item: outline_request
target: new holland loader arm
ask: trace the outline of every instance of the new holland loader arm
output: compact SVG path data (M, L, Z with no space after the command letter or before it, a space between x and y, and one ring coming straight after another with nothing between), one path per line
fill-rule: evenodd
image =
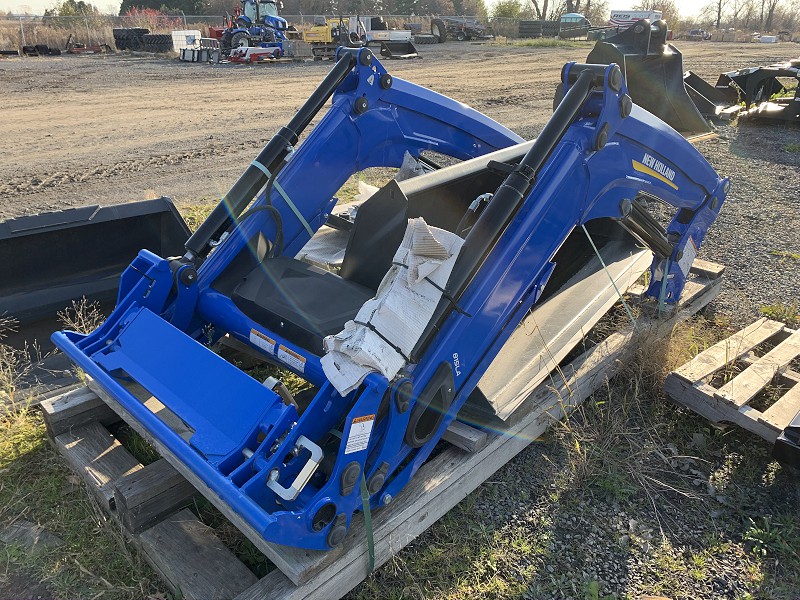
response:
M52 339L179 461L209 487L211 500L235 511L267 541L323 551L341 543L362 503L359 481L363 483L373 509L392 502L429 455L505 341L541 295L556 266L554 258L574 229L603 222L620 225L655 252L649 294L666 302L677 302L693 255L722 205L728 186L688 142L656 117L632 105L618 66L568 64L563 71L564 97L537 141L522 143L514 134L467 107L412 84L392 79L366 49L342 52L332 72L289 125L277 134L189 242L184 258L170 261L143 250L122 277L117 308L103 325L88 336L60 331ZM364 236L374 244L358 257L365 265L388 249L390 261L409 216L425 216L465 238L439 305L401 371L392 380L373 372L352 392L340 395L321 369L322 337L339 331L377 287L377 283L350 281L344 264L341 277L315 270L293 257L330 215L333 194L352 173L370 166L399 166L405 151L415 154L430 149L466 160L399 184L391 181L358 209L371 216L376 206L392 208L360 228L357 215L345 258ZM313 387L287 400L215 354L205 345L226 333L254 347L268 361L301 375ZM135 382L161 401L185 426L181 436L145 406L130 384ZM642 200L658 200L677 212L666 230L648 213ZM295 152L297 138L334 89L333 106Z

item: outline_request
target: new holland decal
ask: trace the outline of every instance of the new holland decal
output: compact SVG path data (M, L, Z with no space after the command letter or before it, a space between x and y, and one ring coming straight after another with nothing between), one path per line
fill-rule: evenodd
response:
M663 182L678 191L678 186L673 182L675 177L675 171L664 163L647 153L645 153L641 161L632 160L632 167L637 171L651 176Z

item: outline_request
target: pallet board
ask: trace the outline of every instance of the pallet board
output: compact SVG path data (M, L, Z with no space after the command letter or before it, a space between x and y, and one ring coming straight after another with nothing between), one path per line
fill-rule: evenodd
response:
M389 505L373 513L376 567L382 565L451 509L546 430L554 421L567 415L616 373L640 336L666 335L678 321L688 318L713 300L719 292L722 279L702 276L694 280L700 292L691 294L672 314L640 319L636 328L629 327L612 334L559 369L559 375L516 398L518 408L501 431L482 431L456 421L445 437L451 443L419 469L413 480ZM269 544L262 539L257 545L278 567L259 581L190 512L184 509L140 533L127 532L173 591L180 591L183 597L245 600L332 599L341 597L370 575L364 520L356 515L344 544L332 552L317 552ZM65 432L57 436L71 465L86 472L86 460L67 455L82 445L79 457L89 456L88 448L96 448L99 458L113 446L117 463L107 466L105 460L93 467L102 471L102 477L83 475L90 487L102 488L103 507L123 523L119 512L150 503L162 508L166 500L148 501L149 494L174 488L169 485L140 485L161 478L155 470L160 470L178 486L182 481L169 470L169 464L231 520L248 538L256 534L163 446L147 436L147 432L117 402L92 381L88 383L94 394L87 394L85 389L74 392L88 405L95 404L98 397L157 448L164 459L145 467L130 462L101 423L71 425L69 419L58 419L58 406L67 406L77 420L86 416L73 398L72 404L54 399L49 413ZM142 402L150 400L141 389ZM150 520L157 521L168 509Z
M132 522L132 516L126 516L125 511L132 506L136 509L134 517L153 525L139 534L123 529L151 566L156 570L173 593L188 600L220 600L232 598L256 584L258 580L193 513L187 510L174 511L186 504L186 494L193 495L195 490L182 478L177 479L163 459L146 466L137 461L100 422L83 423L82 419L100 399L84 387L78 397L87 410L77 412L75 396L69 404L55 401L51 410L43 412L46 423L51 419L67 427L65 431L51 440L73 470L81 476L106 513L123 525ZM66 406L75 417L75 423L70 423L68 417L58 417L58 408ZM141 484L158 480L158 485ZM184 493L183 499L175 500L179 493ZM171 511L165 506L172 503Z
M776 321L762 318L700 353L683 366L669 374L665 382L664 390L672 400L719 424L733 423L773 442L800 411L800 374L789 368L791 362L800 356L800 331L795 331ZM750 405L777 377L790 388L770 405L761 410ZM775 344L769 351L755 353L756 349L765 344ZM715 377L724 379L723 385L713 386ZM738 363L745 367L735 374Z

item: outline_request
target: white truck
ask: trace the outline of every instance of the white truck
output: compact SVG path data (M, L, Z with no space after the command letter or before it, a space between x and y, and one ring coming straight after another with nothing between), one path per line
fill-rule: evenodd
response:
M647 19L652 22L657 21L662 19L662 12L654 10L612 10L610 18L608 22L610 26L626 28L632 25L637 21L643 19Z
M358 33L359 37L369 45L373 42L377 43L384 42L411 42L412 38L412 31L403 29L389 29L382 17L378 16L374 17L366 16L360 17L349 17L349 23L350 31Z

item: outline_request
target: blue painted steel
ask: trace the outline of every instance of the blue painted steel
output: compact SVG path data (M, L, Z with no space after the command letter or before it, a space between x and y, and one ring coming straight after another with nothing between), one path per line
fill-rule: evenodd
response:
M325 378L316 356L244 315L227 295L211 286L230 264L257 234L273 240L276 227L266 211L256 211L237 226L198 269L196 283L185 275L191 265L173 263L143 251L123 275L117 308L105 324L88 336L67 332L55 333L52 340L267 540L310 549L327 549L331 521L317 518L329 504L349 522L362 505L357 485L344 495L341 483L344 469L355 461L373 485L369 503L375 509L397 496L428 456L503 344L540 296L553 270L553 256L574 228L598 218L620 218L622 203L645 191L679 211L667 230L676 247L668 268L666 285L647 290L653 296L666 289L665 302L677 301L686 279L678 258L692 243L698 248L723 203L729 182L719 177L690 143L661 121L636 106L626 118L620 110L628 90L612 90L608 68L602 86L594 90L538 174L532 189L458 301L463 311L452 311L418 363L409 365L393 382L372 373L358 390L342 398ZM472 109L397 78L387 87L382 64L361 60L335 93L330 110L286 162L276 179L314 232L324 223L335 201L333 194L355 172L371 166L399 166L406 151L415 156L429 148L463 160L520 142L520 138ZM211 326L213 339L225 332L250 345L253 331L273 341L273 348L253 344L270 361L295 371L319 389L301 415L251 378L223 361L201 343ZM450 365L454 379L454 400L434 437L417 449L405 443L405 434L415 403L442 364ZM329 459L294 500L279 500L265 484L272 476L286 488L308 460L305 452L293 453L301 434L326 449ZM188 442L169 429L128 390L129 378L141 384L196 431ZM286 256L294 256L310 235L276 190L270 200L282 213ZM368 446L346 447L352 428L374 423ZM410 409L400 412L397 388L406 381L414 387ZM303 360L288 364L276 355L281 344ZM666 261L654 260L653 275L663 272ZM368 100L365 112L355 105L360 97ZM264 204L263 191L254 206Z

